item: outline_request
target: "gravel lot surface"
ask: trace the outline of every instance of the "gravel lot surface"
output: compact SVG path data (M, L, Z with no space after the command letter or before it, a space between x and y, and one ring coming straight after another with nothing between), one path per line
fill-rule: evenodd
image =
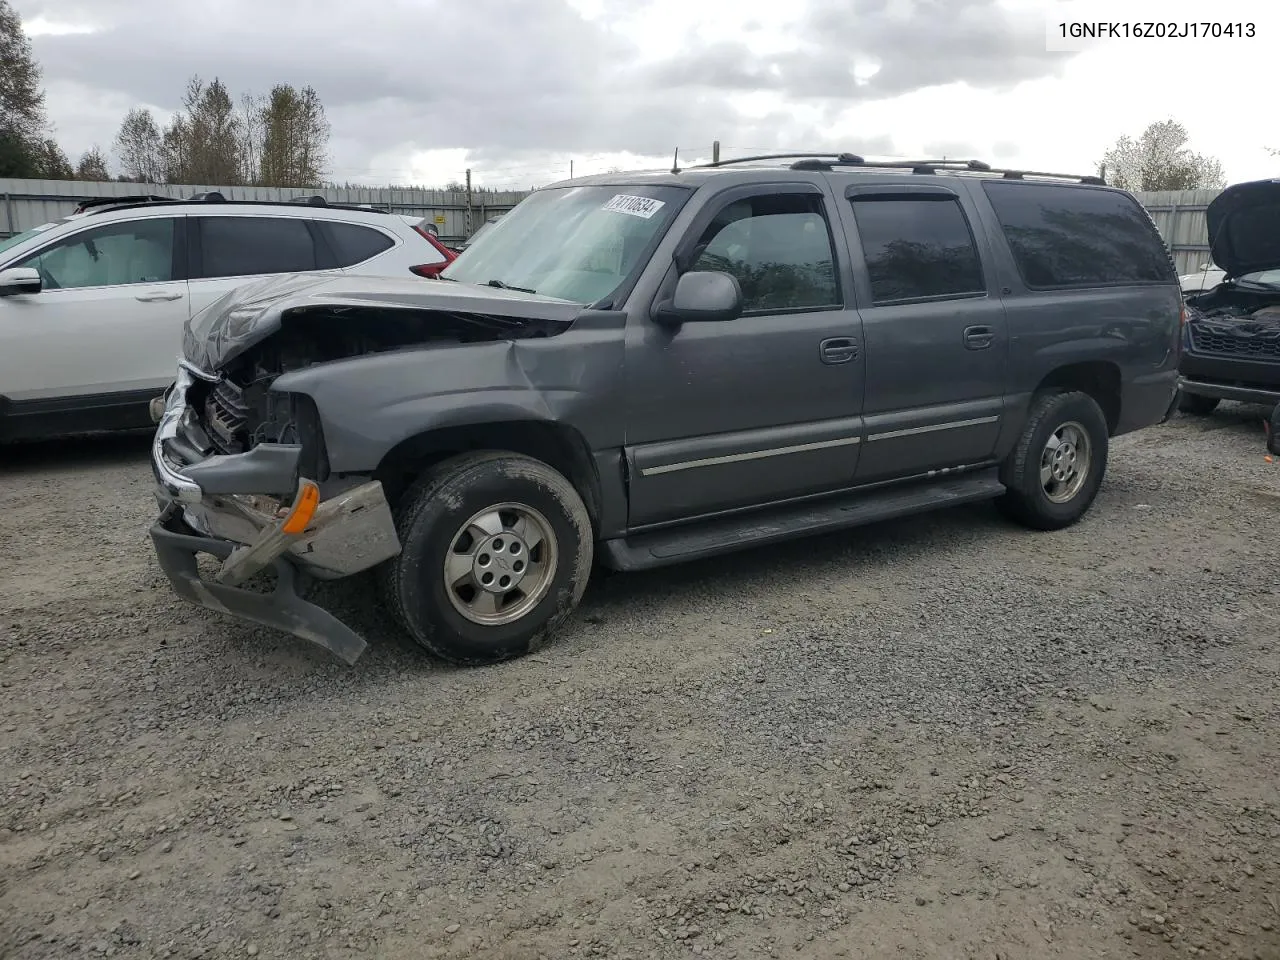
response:
M989 508L963 509L651 574L597 580L568 632L533 658L489 669L450 670L416 653L377 612L356 615L374 642L353 669L299 642L182 604L159 574L144 532L154 513L144 438L94 440L0 450L0 957L568 958L771 957L835 958L1280 957L1280 715L1275 638L1280 617L1280 464L1266 464L1259 410L1226 404L1211 419L1184 419L1114 442L1110 475L1088 520L1068 531L1040 535L1006 525ZM336 598L358 611L359 587Z

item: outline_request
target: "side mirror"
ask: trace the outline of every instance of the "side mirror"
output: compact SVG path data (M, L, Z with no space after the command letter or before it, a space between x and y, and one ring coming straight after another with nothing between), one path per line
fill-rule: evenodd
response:
M0 271L0 297L39 293L42 289L42 280L38 271L32 268L16 267Z
M659 323L676 325L687 322L725 322L737 319L743 313L743 298L740 285L736 277L722 271L690 271L680 276L672 297L658 304L654 311L653 319Z

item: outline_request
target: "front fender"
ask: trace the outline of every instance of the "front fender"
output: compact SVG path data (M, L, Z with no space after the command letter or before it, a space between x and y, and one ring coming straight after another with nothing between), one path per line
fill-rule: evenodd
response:
M373 471L387 453L406 440L429 430L504 421L556 421L574 424L594 448L619 423L615 402L621 383L622 341L592 343L566 337L438 346L371 355L318 365L280 375L270 389L310 395L319 411L329 465L333 473L359 473Z

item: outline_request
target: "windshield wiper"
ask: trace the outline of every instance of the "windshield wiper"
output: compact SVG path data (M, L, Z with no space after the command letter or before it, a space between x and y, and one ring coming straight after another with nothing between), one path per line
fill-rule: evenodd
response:
M531 288L516 286L507 284L500 280L496 279L486 281L486 285L497 288L535 294L537 291Z

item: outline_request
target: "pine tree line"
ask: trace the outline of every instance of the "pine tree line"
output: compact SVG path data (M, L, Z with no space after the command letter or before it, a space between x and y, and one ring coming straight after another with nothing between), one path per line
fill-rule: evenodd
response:
M121 180L148 183L313 187L323 182L330 128L321 101L312 86L297 89L287 84L277 84L266 97L243 96L237 106L219 78L206 84L197 76L189 80L181 109L162 130L148 109L135 108L126 115L113 144L122 169Z

